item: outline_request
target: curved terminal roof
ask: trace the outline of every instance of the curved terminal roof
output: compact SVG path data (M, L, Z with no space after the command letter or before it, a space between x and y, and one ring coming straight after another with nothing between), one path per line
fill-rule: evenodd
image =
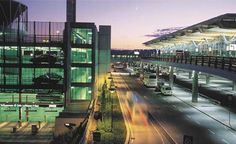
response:
M23 4L22 4L19 2L12 0L0 0L0 25L6 24L7 25L12 22L20 15L27 10L27 6Z
M229 43L236 40L236 14L228 13L227 14L221 15L216 17L199 23L185 28L169 34L161 36L161 37L153 39L144 43L142 43L146 46L154 48L164 48L172 46L180 45L185 44L193 44L202 42L206 42L213 41L221 39L226 43Z

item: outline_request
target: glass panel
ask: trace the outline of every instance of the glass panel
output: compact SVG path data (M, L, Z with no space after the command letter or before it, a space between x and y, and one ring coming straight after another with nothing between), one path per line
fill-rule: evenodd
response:
M34 77L34 68L22 68L22 84L33 84L32 80Z
M17 68L4 68L2 72L3 72L4 75L5 73L6 80L5 78L6 84L10 84L14 85L18 84L18 77L19 69Z
M18 63L18 59L17 48L16 46L12 46L8 47L5 47L5 57L6 63Z
M72 48L71 55L72 59L72 63L92 63L92 49L88 49L76 48Z
M79 67L81 68L72 67L72 71L71 80L72 82L85 83L90 83L92 80L92 72L91 68L83 68Z
M5 62L3 61L4 57L3 52L4 47L0 47L0 63L1 63Z
M34 51L34 47L22 47L22 59L23 63L32 63L30 61L33 56Z
M4 68L0 67L0 84L4 84L4 76L3 69Z
M91 87L71 87L71 101L82 100L91 100L91 96L92 90L91 92Z
M92 29L80 28L72 28L72 33L71 40L73 44L92 44Z
M37 68L35 71L35 77L38 77L45 74L49 72L49 69L47 68Z

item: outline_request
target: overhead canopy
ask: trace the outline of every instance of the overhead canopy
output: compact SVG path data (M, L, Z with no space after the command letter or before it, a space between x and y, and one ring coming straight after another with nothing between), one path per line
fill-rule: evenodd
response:
M24 5L20 3L13 0L0 0L0 26L4 24L7 25L11 23L20 15L27 10L27 6Z
M182 45L180 44L198 43L207 41L213 41L218 39L221 38L225 40L225 42L229 42L231 40L235 40L236 36L236 14L232 14L228 13L230 14L225 14L199 23L185 28L172 33L168 34L162 36L143 43L146 46L154 48L165 48L171 46Z

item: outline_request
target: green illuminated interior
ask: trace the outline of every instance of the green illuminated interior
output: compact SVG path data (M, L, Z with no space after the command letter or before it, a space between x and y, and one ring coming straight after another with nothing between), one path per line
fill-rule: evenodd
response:
M71 87L71 101L84 100L90 100L92 95L92 91L91 87Z
M45 122L55 122L55 117L59 115L59 112L62 112L63 108L62 107L58 108L59 107L54 108L46 107L48 108L39 107L35 107L33 106L28 108L28 117L30 122L36 122L40 121ZM19 119L19 107L5 107L1 106L0 109L0 121L18 121ZM23 107L21 111L22 111L22 121L26 121L26 107Z
M92 29L84 28L72 28L72 33L71 40L73 44L92 44L92 36L93 32L92 34Z
M72 63L92 63L92 49L78 48L72 48L71 59L72 59Z
M92 70L91 68L81 67L72 67L72 71L71 82L84 83L91 83L92 81Z
M93 79L92 72L92 66L90 65L74 65L76 64L92 64L92 36L93 34L92 29L86 28L72 28L72 32L71 37L72 44L79 44L82 46L80 47L72 47L71 50L71 64L75 66L71 67L71 94L71 101L86 100L91 100L92 92L92 88L84 85L82 84L91 84ZM83 48L83 45L91 45L90 49L87 46Z

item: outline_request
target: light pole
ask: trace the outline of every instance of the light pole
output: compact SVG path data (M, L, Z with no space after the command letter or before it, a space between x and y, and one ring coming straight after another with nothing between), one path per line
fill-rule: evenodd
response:
M228 112L229 110L229 125L231 128L230 117L230 110L231 106L232 96L230 94L228 97L228 102L229 108Z
M115 91L116 89L113 81L112 79L109 90L111 92L109 93L111 100L111 132L113 128L113 95L112 95Z
M58 30L56 31L57 37L57 41L59 41L59 35L60 31Z

